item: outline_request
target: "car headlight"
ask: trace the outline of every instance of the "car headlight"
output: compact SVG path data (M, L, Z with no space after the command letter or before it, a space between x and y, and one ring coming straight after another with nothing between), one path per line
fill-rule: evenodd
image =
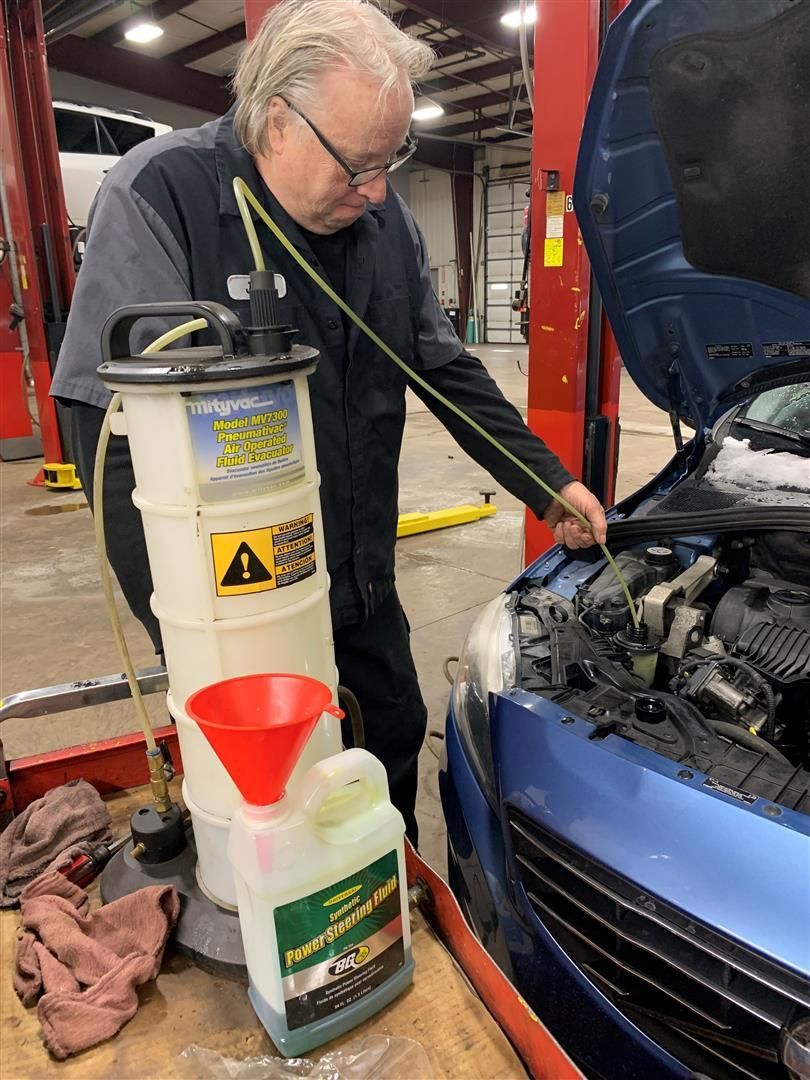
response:
M480 785L493 808L497 808L497 795L494 774L490 727L489 694L514 687L516 678L516 658L513 635L513 618L509 608L510 596L501 593L483 608L469 630L460 656L452 694L453 710L460 737Z
M810 1080L810 1017L806 1017L793 1025L783 1038L782 1045L782 1059L791 1077L797 1080Z

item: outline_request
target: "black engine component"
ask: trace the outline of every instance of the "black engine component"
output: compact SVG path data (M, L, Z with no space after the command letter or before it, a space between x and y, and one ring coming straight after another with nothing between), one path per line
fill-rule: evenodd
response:
M570 602L542 587L529 587L518 594L515 611L519 686L594 724L592 739L618 736L657 752L740 792L742 797L760 796L810 815L810 772L801 766L810 757L806 752L806 689L799 684L787 688L789 711L794 720L788 727L779 724L779 747L757 736L739 722L726 722L705 714L698 703L658 687L647 689L622 663L623 655L609 636L587 631ZM729 590L732 598L725 611L730 634L739 625L745 640L749 625L755 632L775 621L777 629L797 629L810 635L810 625L784 619L785 612L804 619L803 601L781 581L766 585L757 580ZM719 674L724 699L735 686L733 679L749 671L744 689L762 690L750 680L767 681L740 659L714 659L708 656L687 662L686 667L697 676ZM772 700L762 712L762 728L773 734ZM758 719L749 710L746 722Z
M613 634L624 630L627 622L627 601L622 588L612 568L608 566L585 588L580 591L579 602L584 624L601 633ZM654 546L642 551L632 550L620 553L615 559L632 595L635 600L651 587L673 576L680 568L672 550L666 547Z
M756 566L766 574L788 580L797 584L802 588L810 588L810 536L802 533L775 530L761 532L751 539Z
M810 590L798 589L790 583L753 579L728 590L717 606L711 625L712 632L728 646L732 655L742 658L781 685L790 685L810 679Z

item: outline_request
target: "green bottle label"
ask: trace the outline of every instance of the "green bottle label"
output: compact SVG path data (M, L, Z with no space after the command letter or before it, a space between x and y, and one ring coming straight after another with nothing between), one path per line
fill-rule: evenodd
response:
M341 1009L354 1004L382 984L405 964L397 851L392 851L370 865L329 887L275 909L275 923L288 1029L293 1030L333 1015Z

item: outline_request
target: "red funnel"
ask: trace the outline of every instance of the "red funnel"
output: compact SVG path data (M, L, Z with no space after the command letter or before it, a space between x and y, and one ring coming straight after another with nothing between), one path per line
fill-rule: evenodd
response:
M200 689L189 697L186 706L187 714L197 722L246 801L257 806L269 805L279 800L303 748L323 711L342 719L343 712L331 702L331 692L327 686L309 677L300 675L268 673L231 678Z

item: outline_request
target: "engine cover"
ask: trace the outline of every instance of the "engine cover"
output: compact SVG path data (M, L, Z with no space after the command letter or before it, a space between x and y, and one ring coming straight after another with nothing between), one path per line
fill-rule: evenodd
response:
M810 591L787 582L752 579L738 586L732 587L718 603L711 625L712 633L723 640L733 655L741 658L780 684L788 685L810 679Z

